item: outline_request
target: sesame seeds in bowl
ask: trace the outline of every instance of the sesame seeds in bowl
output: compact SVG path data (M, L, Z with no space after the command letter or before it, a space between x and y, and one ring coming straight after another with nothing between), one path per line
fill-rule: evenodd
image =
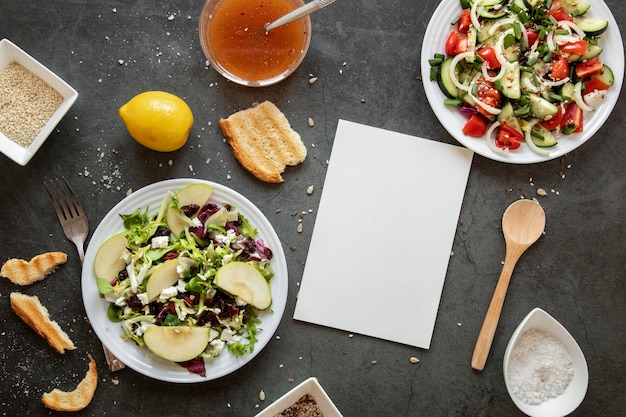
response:
M541 309L535 307L522 321L513 334L505 351L503 369L506 386L512 400L521 411L532 417L559 417L567 415L574 411L584 399L588 384L588 368L583 352L570 334L557 320Z
M27 164L77 99L78 93L64 81L21 49L7 39L1 39L0 44L0 106L3 110L0 120L0 151L17 163L23 166Z

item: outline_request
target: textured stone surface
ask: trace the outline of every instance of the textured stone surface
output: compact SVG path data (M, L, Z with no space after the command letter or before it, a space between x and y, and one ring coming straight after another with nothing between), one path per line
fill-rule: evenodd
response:
M438 2L343 0L313 15L313 40L303 65L284 83L261 89L246 88L227 82L206 65L196 31L202 1L71 1L37 2L2 0L0 34L22 47L78 90L80 98L31 162L25 168L0 155L1 182L0 260L31 257L44 251L61 250L71 255L66 265L44 281L22 291L38 295L79 348L61 357L10 311L8 294L17 289L4 279L0 283L0 415L45 415L40 394L55 387L72 390L87 366L87 351L96 358L101 378L93 403L79 415L252 416L309 376L315 376L345 416L522 416L508 396L502 373L502 360L509 337L523 317L534 307L541 307L560 321L580 344L589 364L590 382L587 397L573 416L619 416L626 407L623 391L626 356L624 272L626 268L625 155L626 105L622 96L606 125L589 142L566 157L539 164L512 166L475 156L470 175L431 347L428 351L294 321L292 317L337 123L340 118L448 143L456 143L434 116L424 95L419 64L423 33ZM246 367L219 380L190 385L176 385L152 380L128 369L109 375L99 342L86 320L80 293L80 264L73 245L64 238L43 186L43 180L64 176L73 184L85 206L93 231L101 218L131 190L164 179L182 177L200 178L223 184L245 195L263 211L278 232L289 263L289 294L285 313L275 339ZM310 154L304 164L286 171L283 185L263 184L237 165L217 126L219 118L267 99L274 101L301 134ZM470 368L471 353L505 256L500 221L504 208L524 194L532 198L539 187L548 193L539 199L547 214L546 234L523 256L515 271L486 369L479 373ZM129 137L116 109L137 93L152 89L165 90L183 97L194 111L195 123L187 145L175 153L161 154L142 148ZM626 12L618 0L607 1L620 25L626 23ZM402 305L379 306L390 320L402 320ZM393 203L373 189L371 210L380 210ZM298 234L298 217L291 214L308 210ZM385 254L372 267L384 268ZM259 390L265 391L265 402L258 399ZM390 171L395 167L371 167Z

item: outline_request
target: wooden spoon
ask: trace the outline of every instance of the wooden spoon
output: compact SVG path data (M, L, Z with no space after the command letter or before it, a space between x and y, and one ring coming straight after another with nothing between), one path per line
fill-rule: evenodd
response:
M502 228L506 245L506 252L504 265L487 312L474 350L471 365L474 370L483 370L489 353L498 323L507 290L514 267L522 254L543 234L545 226L545 213L539 203L533 200L518 200L510 205L504 213L502 220Z

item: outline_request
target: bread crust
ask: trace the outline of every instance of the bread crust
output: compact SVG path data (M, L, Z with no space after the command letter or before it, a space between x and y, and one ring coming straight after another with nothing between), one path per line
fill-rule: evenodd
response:
M98 375L96 363L92 356L88 353L89 361L89 368L84 378L81 380L76 389L70 392L62 391L56 388L49 392L43 394L42 401L47 408L58 411L78 411L89 405L96 391L98 379Z
M24 286L42 280L58 268L67 261L67 254L60 252L47 252L33 257L29 262L22 259L9 259L4 263L0 272L0 276L7 278L15 284Z
M55 350L62 354L67 350L72 350L76 349L75 345L65 331L63 331L59 325L49 317L49 313L46 307L42 305L37 296L30 296L17 292L11 292L10 297L11 309L27 324L49 343Z
M234 113L226 119L220 119L219 123L223 134L235 157L243 167L263 182L278 183L285 181L281 175L287 166L293 166L305 161L307 151L298 133L292 129L286 116L270 101L264 101L256 106Z

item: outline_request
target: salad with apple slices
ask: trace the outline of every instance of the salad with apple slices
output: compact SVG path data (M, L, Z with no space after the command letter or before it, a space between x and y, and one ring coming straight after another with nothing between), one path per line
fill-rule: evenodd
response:
M225 350L234 355L242 355L253 351L259 322L257 311L270 309L272 301L270 283L274 273L271 266L272 252L257 235L245 216L234 206L208 203L213 187L203 183L194 183L166 195L156 215L148 215L148 208L139 208L133 213L120 215L126 230L109 238L97 250L94 260L94 270L99 292L109 303L107 314L110 320L121 323L124 338L150 350L153 354L179 364L194 373L205 375L205 358L217 357Z
M584 113L592 111L601 104L614 81L613 71L601 61L600 36L608 29L608 21L587 16L591 5L585 0L460 0L462 11L454 21L445 43L445 53L437 53L431 60L431 81L436 81L446 97L444 104L458 107L468 118L462 130L465 135L485 139L490 149L495 152L515 151L524 142L536 153L547 156L561 136L583 131Z

